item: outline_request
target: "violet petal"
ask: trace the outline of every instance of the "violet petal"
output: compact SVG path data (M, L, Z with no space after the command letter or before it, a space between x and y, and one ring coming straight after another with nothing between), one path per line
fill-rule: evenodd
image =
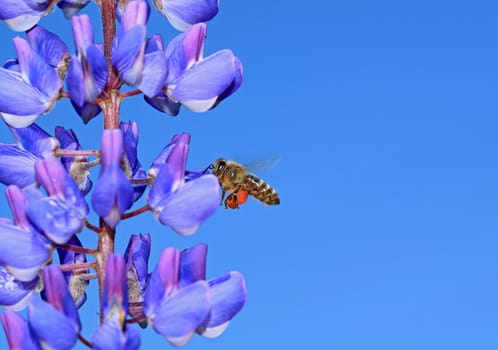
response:
M219 205L220 200L219 183L217 178L213 175L206 175L186 183L170 198L161 203L161 211L158 216L160 222L171 227L177 232L183 235L189 235L194 233L203 221L204 221L215 212Z
M153 328L175 346L182 346L188 341L198 327L205 321L209 314L210 308L210 293L208 284L204 281L199 281L181 289L170 297L157 308L156 315L153 321Z

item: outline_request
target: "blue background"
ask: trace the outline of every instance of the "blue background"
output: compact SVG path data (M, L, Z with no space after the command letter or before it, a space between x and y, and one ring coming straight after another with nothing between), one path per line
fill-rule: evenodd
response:
M251 199L238 211L219 209L193 237L183 238L156 222L149 213L120 225L118 250L124 250L130 233L151 233L154 244L151 268L166 245L187 248L199 242L209 243L208 278L215 277L232 269L244 272L249 296L246 306L217 340L195 337L186 347L193 349L496 349L498 345L498 152L498 6L493 1L384 1L222 1L219 15L209 23L205 56L223 48L231 48L244 64L245 82L236 94L208 113L198 115L185 110L176 118L167 117L144 104L139 96L124 101L121 120L138 120L140 127L139 153L143 164L147 166L172 135L183 131L192 132L188 168L202 168L219 157L259 158L279 154L283 159L273 170L258 174L277 189L283 204L271 208ZM65 99L49 114L38 120L47 131L60 124L75 128L84 147L98 147L101 117L84 127ZM58 31L72 49L69 23L57 12L40 22L50 30ZM92 301L83 306L84 335L90 337L96 321L95 284L89 291ZM153 11L149 24L148 34L161 33L166 41L176 34L163 17ZM148 330L142 336L143 348L169 347L161 337ZM0 59L14 56L9 39L15 35L2 25L0 35L4 42ZM89 231L81 235L89 246L95 245L95 236ZM5 127L0 132L2 142L13 141ZM0 215L11 216L4 204ZM83 12L96 13L94 4Z

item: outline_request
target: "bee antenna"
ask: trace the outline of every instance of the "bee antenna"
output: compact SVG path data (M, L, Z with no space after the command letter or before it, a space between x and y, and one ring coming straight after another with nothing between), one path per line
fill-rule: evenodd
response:
M204 173L208 172L208 170L210 170L214 168L214 166L215 165L211 164L204 170Z

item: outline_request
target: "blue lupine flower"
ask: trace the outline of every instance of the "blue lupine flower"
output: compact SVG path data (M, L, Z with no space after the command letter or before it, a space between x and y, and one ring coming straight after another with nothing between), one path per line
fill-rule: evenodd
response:
M101 109L93 100L103 91L107 83L108 77L108 70L103 51L102 46L94 43L93 33L90 18L86 15L72 17L72 22L73 36L77 51L77 56L72 56L67 77L67 88L70 95L73 106L84 122L86 123L100 113Z
M120 128L123 134L123 143L124 149L123 166L126 176L131 179L146 179L147 175L140 163L137 156L138 136L138 123L129 121L128 123L120 122ZM142 196L147 186L145 185L133 185L133 192L134 190L133 201L135 202Z
M154 0L153 2L156 8L168 19L172 26L178 30L184 31L191 25L196 23L205 22L213 18L218 12L218 0Z
M63 273L69 290L77 308L80 308L85 302L87 298L86 291L89 281L81 278L81 275L89 273L88 268L75 271L64 271ZM79 253L61 248L57 248L58 253L61 265L69 265L83 263L87 262L86 255L82 253ZM67 244L78 247L82 247L81 242L75 234L67 243Z
M57 7L61 8L64 14L65 18L71 18L90 2L90 0L62 0L57 3Z
M32 281L24 282L17 279L2 266L0 266L0 306L17 311L25 308L29 301L29 298L35 293L39 286L39 278L37 275Z
M42 18L52 11L53 7L58 0L37 1L27 0L3 0L0 9L0 19L4 21L12 30L19 31L24 31L29 29L35 25Z
M177 36L171 41L166 49L165 54L168 60L168 72L162 92L151 98L145 95L145 100L158 110L174 115L178 114L180 104L195 112L201 112L206 111L214 107L224 99L232 94L241 86L243 78L241 61L229 50L221 50L206 58L202 58L206 28L205 23L195 24L185 32Z
M166 57L162 50L162 43L158 44L159 36L155 36L145 42L146 30L146 23L148 19L150 11L148 3L143 0L131 0L126 6L122 14L119 18L121 24L114 42L112 60L113 66L117 69L122 80L129 85L136 86L147 96L151 97L156 95L161 91L167 71Z
M190 139L190 134L186 133L181 133L183 134L178 134L173 136L169 143L163 148L153 161L148 171L149 176L155 179L161 169L165 164L172 150L180 143L189 145Z
M222 50L204 59L203 54L206 27L204 23L218 12L218 0L154 0L154 4L177 29L188 30L174 38L165 49L159 34L146 39L146 25L150 10L147 0L116 0L115 4L119 27L113 43L106 42L112 49L112 64L119 79L111 82L102 44L95 44L89 16L74 16L90 0L5 0L0 7L0 18L13 28L27 31L27 40L16 38L14 42L18 58L9 60L0 69L0 114L9 125L16 139L16 144L0 144L0 182L10 185L6 192L14 220L0 218L0 305L17 311L29 303L28 322L9 310L0 315L11 348L42 349L68 349L74 346L81 328L77 310L85 301L88 269L61 272L57 265L49 265L55 245L82 246L76 235L84 227L89 208L82 196L90 191L92 184L88 177L88 157L66 155L60 160L54 157L58 148L77 151L81 149L75 134L61 127L56 128L54 138L33 123L40 115L47 112L62 95L63 81L67 77L67 90L75 109L85 123L101 112L100 104L117 108L124 95L119 95L122 83L137 87L145 96L146 101L161 111L175 116L182 105L194 111L207 111L236 91L242 83L242 65L230 50ZM220 335L246 302L245 278L238 272L232 272L211 280L206 280L205 265L207 246L201 245L182 251L170 247L164 251L153 273L148 273L148 260L151 248L150 234L131 236L124 258L99 245L97 256L107 260L100 312L103 322L91 339L93 349L138 349L141 341L137 330L128 324L126 319L129 314L144 327L149 324L175 346L183 345L196 333L209 337ZM158 220L184 235L192 234L219 206L219 181L205 170L186 171L190 134L175 135L154 161L148 173L154 182L146 201ZM146 185L132 185L130 180L142 180L148 178L137 157L138 127L136 123L120 123L119 129L105 130L102 136L100 176L92 194L92 207L101 219L100 229L108 232L109 227L102 227L102 220L114 230L124 213L144 192ZM71 18L76 51L70 62L66 47L58 37L35 24L57 4L67 18ZM57 248L61 265L86 263L85 249ZM40 299L31 295L41 288L45 288ZM43 267L43 285L40 281L40 271Z
M167 73L167 58L163 51L163 45L162 38L158 35L154 35L147 40L145 48L144 59L142 74L142 79L138 87L143 92L146 97L153 97L161 93Z
M120 220L124 211L130 208L133 202L133 187L121 168L121 163L123 152L123 137L121 129L107 129L103 131L101 151L102 153L102 165L99 179L92 193L92 206L94 210L110 227L114 228Z
M25 127L33 123L39 116L52 108L63 86L63 81L57 70L53 65L65 59L65 45L57 36L42 29L36 29L29 42L19 37L12 39L17 53L17 65L8 64L7 68L0 68L0 113L5 121L13 127Z
M9 347L9 349L16 349L37 350L41 348L33 332L30 328L27 321L15 312L7 310L0 314L1 321L6 334Z
M0 183L7 185L13 184L22 188L35 183L35 176L34 165L37 161L47 157L52 156L54 151L59 147L59 142L35 124L33 124L25 128L9 128L16 139L17 143L13 144L0 143Z
M14 222L7 219L0 220L0 253L0 264L11 274L20 281L25 282L30 282L36 279L39 271L51 258L52 249L49 243L29 222L26 215L26 199L23 191L12 184L6 191L8 201L14 216Z
M143 60L145 45L146 29L146 25L150 12L149 4L143 0L133 0L128 2L120 20L121 25L114 39L112 55L112 64L118 71L122 80L130 85L138 85L141 80L141 72L143 68Z
M189 235L194 233L203 221L213 214L218 207L220 199L219 184L218 180L214 175L206 174L191 181L185 182L185 168L190 138L188 133L175 136L161 153L159 159L164 160L148 196L148 202L158 220L162 223L169 226L182 235Z
M86 195L90 190L92 186L92 182L89 177L89 170L87 166L88 157L84 156L74 156L72 157L62 157L61 160L68 173L77 183L82 195ZM55 136L60 143L60 147L65 150L80 150L82 149L75 133L71 129L67 130L62 127L58 126L55 129Z
M171 343L176 346L181 346L187 343L198 328L205 322L209 315L210 307L210 296L208 283L204 281L197 281L179 290L178 283L179 279L180 251L174 248L167 248L163 252L154 271L151 276L145 296L143 311L152 325L155 331L162 335Z
M81 324L75 304L68 290L64 276L58 265L51 265L44 268L43 273L43 279L45 290L46 301L36 298L32 298L28 311L28 321L30 326L40 343L44 344L44 348L59 349L70 349L76 343L79 332L81 328Z
M138 349L140 345L140 339L139 334L136 329L126 325L126 317L128 310L128 296L125 260L121 255L111 254L108 258L106 266L106 274L102 298L101 311L104 321L94 334L92 338L92 344L94 349L124 349L131 350Z
M206 337L215 337L220 335L226 328L229 322L242 308L247 298L247 294L245 286L245 280L242 274L236 270L216 278L208 281L210 289L210 302L211 306L209 316L205 322L197 329L198 333ZM180 270L179 287L183 288L206 278L206 266L207 244L200 244L182 251L180 259Z
M65 244L75 233L80 232L84 225L84 221L88 213L88 207L79 190L77 185L72 178L68 175L63 166L57 159L52 157L39 161L35 165L35 169L36 179L39 184L44 187L48 195L47 197L39 191L31 187L24 190L28 201L26 210L29 220L39 229L52 241L58 244Z
M129 302L143 302L143 296L148 280L148 261L150 253L151 242L151 238L149 234L141 235L131 235L124 257L126 262L127 278L129 298Z
M246 300L247 296L244 277L239 272L233 271L227 274L205 282L206 269L205 264L206 260L207 248L206 244L200 244L190 249L180 251L174 248L168 248L164 250L156 267L150 278L150 282L145 293L144 312L156 331L167 338L171 343L177 346L184 345L195 332L207 337L214 337L220 335L226 328L229 322L242 308Z
M63 41L56 35L46 30L42 27L37 25L26 32L28 42L35 52L46 62L55 69L60 78L64 79L66 75L68 66L68 62L70 58L67 47Z
M0 305L13 310L21 310L27 305L30 296L38 289L40 280L37 274L31 281L22 281L16 278L4 267L0 265ZM15 186L9 186L6 191L6 196L12 211L15 225L22 229L33 234L33 238L36 236L45 248L40 256L38 263L34 262L35 271L45 264L47 259L49 259L51 254L51 249L48 242L32 227L27 218L25 209L26 205L26 199L22 190ZM19 262L15 263L15 259L11 258L10 263L16 265L16 269L19 268Z

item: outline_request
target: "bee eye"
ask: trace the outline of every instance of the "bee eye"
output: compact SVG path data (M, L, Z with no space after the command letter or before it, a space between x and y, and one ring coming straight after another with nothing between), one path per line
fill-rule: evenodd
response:
M220 172L224 169L225 165L224 163L220 163L218 167L217 172Z

